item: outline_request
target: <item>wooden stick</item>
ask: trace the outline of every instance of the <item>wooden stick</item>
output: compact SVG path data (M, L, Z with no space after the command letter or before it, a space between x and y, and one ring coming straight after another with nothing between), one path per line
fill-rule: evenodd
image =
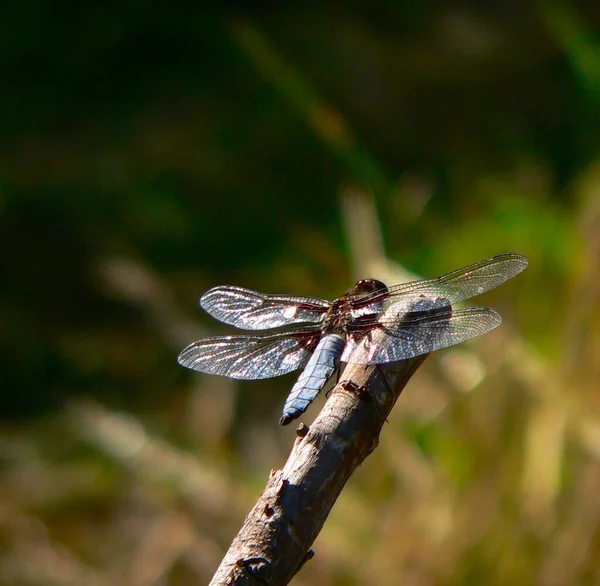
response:
M283 469L272 471L266 486L231 545L209 586L232 585L266 585L275 586L287 584L307 560L314 556L311 547L343 487L353 472L378 445L379 435L386 418L409 379L427 356L419 357L385 366L349 364L321 412L310 428L301 423L297 430L297 438L290 455Z

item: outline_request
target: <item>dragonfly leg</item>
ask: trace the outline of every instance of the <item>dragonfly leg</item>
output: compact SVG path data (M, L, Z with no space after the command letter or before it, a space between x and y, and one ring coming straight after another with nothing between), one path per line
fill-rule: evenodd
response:
M380 364L377 364L376 367L377 370L384 382L392 398L394 397L394 392L391 386L388 378L386 374L385 375L385 371ZM389 422L386 417L385 419L386 423L390 423Z
M336 380L334 384L327 390L325 394L325 398L329 398L329 396L334 387L339 384L341 376L341 370L337 364L336 367Z
M377 415L387 423L389 423L386 417L380 412L379 407L376 402L373 402L373 398L367 387L357 384L352 381L346 381L342 383L342 387L347 390L355 394L359 398L373 403Z
M394 395L393 390L386 375L384 370L381 366L380 364L376 364L376 368L383 380L385 384L385 385L392 396Z

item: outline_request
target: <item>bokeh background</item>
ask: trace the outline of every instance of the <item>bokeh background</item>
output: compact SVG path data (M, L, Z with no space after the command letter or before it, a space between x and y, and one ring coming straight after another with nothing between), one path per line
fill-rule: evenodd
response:
M32 0L3 6L0 17L1 96L0 101L0 583L10 585L191 585L207 583L273 468L283 466L295 432L276 424L294 376L245 384L188 372L175 363L178 352L197 337L231 331L203 315L196 302L204 290L219 284L334 298L360 277L379 277L392 284L412 274L431 277L501 252L519 252L530 259L528 271L477 301L497 308L506 320L499 330L473 343L431 355L404 391L374 453L349 482L314 547L317 555L294 579L297 585L600 584L600 314L598 305L600 242L600 15L598 2L364 2L222 4L137 2L76 5ZM325 399L319 398L303 420L310 423Z

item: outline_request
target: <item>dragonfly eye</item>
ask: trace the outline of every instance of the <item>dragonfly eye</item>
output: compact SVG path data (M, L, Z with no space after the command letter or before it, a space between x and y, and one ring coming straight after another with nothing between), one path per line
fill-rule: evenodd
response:
M364 295L376 292L377 291L386 291L387 287L384 283L378 280L374 279L364 279L358 281L352 290L350 294L357 295Z

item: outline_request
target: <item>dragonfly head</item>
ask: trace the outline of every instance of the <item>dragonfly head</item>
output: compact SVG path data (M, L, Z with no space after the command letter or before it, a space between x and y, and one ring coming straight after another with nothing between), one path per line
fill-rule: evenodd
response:
M387 289L386 285L382 282L378 280L374 279L362 279L357 282L353 289L349 291L349 294L356 295L365 295L379 291L386 291Z

